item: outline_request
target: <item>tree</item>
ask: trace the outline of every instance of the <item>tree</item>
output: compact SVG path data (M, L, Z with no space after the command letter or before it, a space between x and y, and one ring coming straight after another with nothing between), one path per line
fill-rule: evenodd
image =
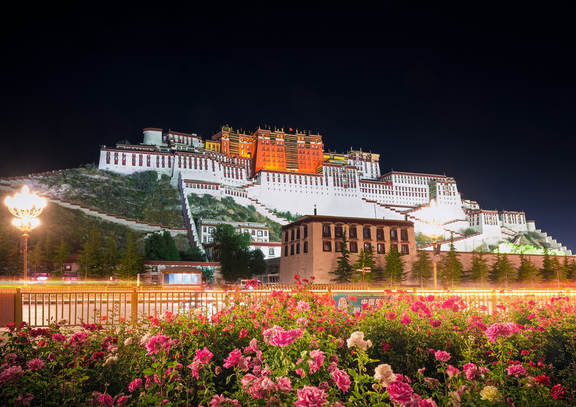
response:
M70 251L68 246L64 240L62 236L60 243L60 245L56 247L55 252L53 257L53 261L58 265L58 272L60 275L63 271L64 266L63 265L64 261L68 259L70 255Z
M4 227L4 224L0 222L0 275L15 275L22 271L22 256L19 249L18 243L18 239L14 233L10 233L8 229Z
M165 230L162 234L158 233L155 233L146 238L145 243L145 251L146 257L150 260L180 261L180 256L176 247L175 242L171 234Z
M567 270L566 275L567 280L571 282L575 280L576 280L576 262L573 258L569 265Z
M543 282L549 282L553 280L555 276L554 264L548 249L544 247L544 257L542 267L539 271L539 273Z
M510 261L506 253L501 254L498 251L496 260L493 264L489 274L489 278L491 282L496 283L502 283L506 286L511 282L515 280L515 270Z
M203 252L197 247L192 247L190 248L184 252L180 252L180 257L182 261L188 261L205 262L206 260L206 254Z
M267 267L263 252L259 248L250 252L249 267L251 277L257 275L262 275L266 271L266 267Z
M504 284L506 288L510 282L514 281L515 277L515 270L510 261L506 253L505 252L502 256L499 266L499 273Z
M534 284L538 274L538 268L534 265L530 259L523 254L520 254L520 264L518 268L517 279L518 282L524 283L528 282L532 285Z
M432 275L432 269L433 265L431 260L428 255L428 252L424 250L417 250L417 260L413 263L411 272L412 274L412 278L418 281L421 287L423 287L425 283L429 281Z
M340 256L338 257L337 268L329 273L335 276L330 280L339 283L347 283L352 281L354 270L350 262L350 254L348 246L348 241L345 231L342 236L342 242L341 240L342 250Z
M484 286L485 281L486 283L489 268L485 257L483 252L474 251L472 257L470 272L470 277L471 281L478 283L479 282L481 286Z
M241 278L251 278L249 265L250 257L249 249L250 243L250 235L246 233L242 234L237 233L233 226L225 224L218 224L213 235L215 243L217 247L216 256L216 260L220 262L221 266L221 274L225 280L231 282Z
M462 272L463 268L461 263L459 260L459 256L455 248L452 237L450 241L450 249L443 259L440 263L439 277L441 282L445 286L449 284L452 286L461 281L462 277Z
M368 267L370 270L368 277L368 280L373 281L377 281L380 273L381 276L382 272L378 273L378 272L374 258L373 249L361 249L361 250L356 261L353 265L353 270L360 270L356 276L356 280L360 279L364 280L365 276L363 270Z
M106 272L104 273L108 276L113 275L115 271L118 264L119 259L119 255L114 231L112 231L107 241L106 247L106 251L104 257L104 264Z
M116 271L119 277L133 279L138 274L144 271L143 257L138 252L135 238L132 233L128 233L126 245L120 256L119 265Z
M84 278L93 277L103 277L105 268L104 263L104 258L102 248L101 235L94 225L89 235L82 245L82 248L79 254L80 262L84 271Z
M386 254L385 259L386 264L385 266L384 273L385 277L389 279L390 284L393 285L399 284L407 278L404 271L404 264L400 254L395 246L391 246L390 251Z

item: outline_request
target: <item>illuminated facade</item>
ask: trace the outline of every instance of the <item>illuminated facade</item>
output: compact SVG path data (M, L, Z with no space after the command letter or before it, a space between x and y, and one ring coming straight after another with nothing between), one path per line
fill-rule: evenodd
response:
M190 194L209 194L219 198L231 196L238 204L254 207L262 214L284 225L288 221L275 215L274 211L295 213L303 215L316 213L326 215L412 221L416 232L425 232L428 220L427 206L432 198L438 203L436 211L442 222L440 234L447 238L453 235L457 250L468 251L512 238L522 233L537 230L533 221L527 220L524 212L483 210L476 201L462 200L455 179L445 175L393 171L380 175L380 154L351 149L345 153L325 152L322 136L293 131L259 129L254 132L237 131L225 125L207 141L195 134L161 130L157 128L144 128L144 142L140 144L117 144L114 148L103 146L100 152L99 169L126 174L153 170L171 177L173 184L180 186L183 198ZM569 252L566 248L552 240L552 247Z

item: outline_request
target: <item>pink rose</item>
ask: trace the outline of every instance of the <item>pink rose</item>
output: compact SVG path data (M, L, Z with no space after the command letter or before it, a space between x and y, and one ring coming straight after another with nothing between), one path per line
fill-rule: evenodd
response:
M389 384L387 388L391 400L398 403L406 403L410 401L411 397L414 392L410 385L406 383L398 381Z
M451 359L451 356L449 352L439 350L435 352L435 356L436 360L443 361L441 362L446 362Z
M297 407L320 407L328 404L327 400L327 394L322 390L316 387L312 386L305 386L301 389L298 389L297 392L298 400L293 404Z
M343 391L343 394L347 392L350 386L351 382L349 375L343 370L336 368L331 374L332 379L334 380L338 388Z

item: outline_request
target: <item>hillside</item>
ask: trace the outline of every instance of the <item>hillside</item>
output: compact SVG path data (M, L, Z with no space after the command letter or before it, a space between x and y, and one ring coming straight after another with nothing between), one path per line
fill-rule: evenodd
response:
M257 212L254 206L245 207L236 203L230 196L219 200L212 196L206 194L201 196L196 194L191 194L187 197L192 215L196 218L211 219L227 221L242 222L254 222L267 224L269 228L270 241L281 242L281 225L273 221Z
M128 218L150 223L173 227L184 227L182 216L180 198L178 190L171 185L168 177L163 175L160 179L155 171L140 172L129 176L106 171L99 170L91 166L83 168L74 169L35 178L33 185L34 189L46 195L85 205L92 208Z

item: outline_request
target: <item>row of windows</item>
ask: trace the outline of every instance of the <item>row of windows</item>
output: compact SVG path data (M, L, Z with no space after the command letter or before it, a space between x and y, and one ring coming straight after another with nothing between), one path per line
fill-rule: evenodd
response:
M364 239L372 239L372 232L371 227L365 225L362 229L362 235ZM344 233L344 227L340 225L336 225L334 228L334 238L342 238ZM331 225L322 225L322 238L331 238ZM348 232L348 237L352 239L357 239L357 226L350 226ZM378 227L376 230L376 240L385 240L384 228ZM400 229L400 239L403 241L408 241L408 229ZM392 228L390 231L390 240L398 240L398 229Z
M295 228L297 229L291 229L290 231L286 231L285 234L285 242L287 242L290 240L299 240L300 238L300 228ZM307 225L304 225L302 229L303 231L303 238L307 238L308 236L308 230Z
M286 245L284 248L284 256L288 256L289 253L291 255L300 254L300 243L295 243L297 244L291 244L290 246ZM304 253L308 253L308 243L309 242L305 241L302 246L302 252Z
M295 243L297 244L285 245L284 248L284 256L300 254L300 243ZM409 244L402 244L400 248L399 248L397 244L392 244L391 247L398 251L401 250L401 254L409 254ZM358 243L354 241L350 241L348 250L352 253L358 253ZM332 252L332 241L323 241L323 252ZM376 243L376 254L385 254L385 245L382 243ZM343 243L338 241L334 243L334 252L342 252ZM364 250L369 251L373 250L372 244L368 242L364 242ZM302 253L308 253L308 242L304 241L302 245Z

